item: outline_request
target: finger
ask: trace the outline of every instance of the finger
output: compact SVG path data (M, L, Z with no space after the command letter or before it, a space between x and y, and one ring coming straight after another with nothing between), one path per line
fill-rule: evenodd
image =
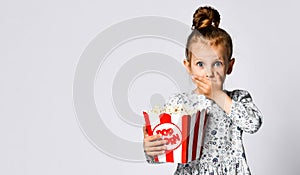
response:
M157 151L153 152L146 152L147 155L152 156L158 156L166 153L164 152L166 151Z
M212 84L210 82L206 82L206 79L205 81L197 80L197 78L194 82L197 86L198 87L201 89L205 90L210 88L210 84Z
M202 76L192 75L192 79L194 79L203 80L207 78L207 77Z
M144 143L145 147L154 147L161 146L165 146L166 142L165 140L158 140L150 142L148 141L149 142L145 141Z
M193 79L195 83L195 80L197 82L201 82L205 84L210 84L210 79L207 77L196 77Z
M195 79L195 81L194 79L195 83L202 85L203 86L208 85L211 83L209 81L202 79L198 80L200 79Z
M166 152L167 148L167 147L163 145L164 146L149 147L145 147L144 150L146 154L154 156L158 155L163 154Z
M148 133L146 127L147 126L143 126L143 131L144 137L148 135Z
M157 146L155 147L145 147L145 150L147 153L152 152L159 152L164 151L168 148L165 146Z
M212 80L211 82L212 84L212 89L217 90L218 90L222 89L222 85L223 83L222 78L219 72L215 72L215 76Z
M222 82L222 78L220 73L218 72L216 72L216 76L217 82Z
M162 135L160 134L156 135L154 135L152 136L146 135L145 139L144 137L145 142L152 142L158 140L162 140Z

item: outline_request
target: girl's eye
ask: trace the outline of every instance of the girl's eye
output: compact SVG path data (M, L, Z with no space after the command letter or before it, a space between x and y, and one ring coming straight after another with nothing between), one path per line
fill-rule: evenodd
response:
M215 62L214 66L218 67L222 66L222 62L218 61L216 62Z
M199 66L199 67L203 67L203 62L198 62L195 64Z

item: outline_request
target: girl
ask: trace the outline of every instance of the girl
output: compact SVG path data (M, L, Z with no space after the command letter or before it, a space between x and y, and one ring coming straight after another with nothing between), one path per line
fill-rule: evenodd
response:
M199 159L185 164L178 164L175 175L183 174L204 175L222 174L239 175L249 175L250 171L247 164L245 153L242 141L242 136L243 132L254 133L260 128L262 121L262 117L260 112L254 104L250 95L246 90L239 90L229 91L223 90L223 84L227 74L231 74L235 60L232 56L232 40L228 33L224 30L218 27L220 22L220 16L217 10L210 7L201 7L193 14L193 22L192 31L187 40L186 49L186 58L184 61L184 65L187 71L191 76L193 81L196 86L196 89L188 93L177 94L170 99L166 106L173 106L180 103L197 107L201 103L211 104L207 106L208 116L203 145L203 154ZM160 135L148 136L144 128L144 149L148 163L154 163L153 157L164 153L166 148L164 139L163 141Z

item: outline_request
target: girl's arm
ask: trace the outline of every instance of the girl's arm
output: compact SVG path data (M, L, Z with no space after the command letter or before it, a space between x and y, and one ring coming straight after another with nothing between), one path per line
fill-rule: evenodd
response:
M254 104L250 95L247 91L241 90L236 90L231 93L233 94L226 94L222 89L222 82L219 74L216 72L216 78L211 80L205 77L198 77L192 76L193 80L197 86L198 93L203 94L208 98L212 100L222 108L226 113L229 118L231 118L236 125L245 132L254 133L260 128L262 121L262 117L261 113L258 109Z
M255 133L260 127L262 123L262 115L258 108L254 104L250 95L248 91L242 90L234 90L230 96L232 100L232 101L229 114L227 114L228 117L232 119L233 123L235 124L242 130L249 133Z

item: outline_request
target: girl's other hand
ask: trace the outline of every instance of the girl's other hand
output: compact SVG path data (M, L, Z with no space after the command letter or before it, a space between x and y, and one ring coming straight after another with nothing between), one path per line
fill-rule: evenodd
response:
M145 153L150 156L157 156L165 153L166 148L165 143L166 145L167 141L162 139L162 135L157 135L149 136L147 133L145 125L143 128L144 136L143 144Z
M232 100L223 90L223 83L222 78L219 73L216 72L214 77L213 78L203 77L198 77L192 76L193 80L197 87L198 93L205 95L208 98L212 100L216 103L228 114L230 113L231 109Z
M201 77L193 75L192 78L193 81L196 85L199 93L204 95L208 98L214 100L221 91L222 93L223 86L223 82L221 77L219 73L217 72L216 72L214 77L211 78L207 77Z
M211 81L206 77L202 77L194 75L193 74L192 79L193 81L197 87L198 93L201 94L205 95L206 97L210 96L211 92Z

